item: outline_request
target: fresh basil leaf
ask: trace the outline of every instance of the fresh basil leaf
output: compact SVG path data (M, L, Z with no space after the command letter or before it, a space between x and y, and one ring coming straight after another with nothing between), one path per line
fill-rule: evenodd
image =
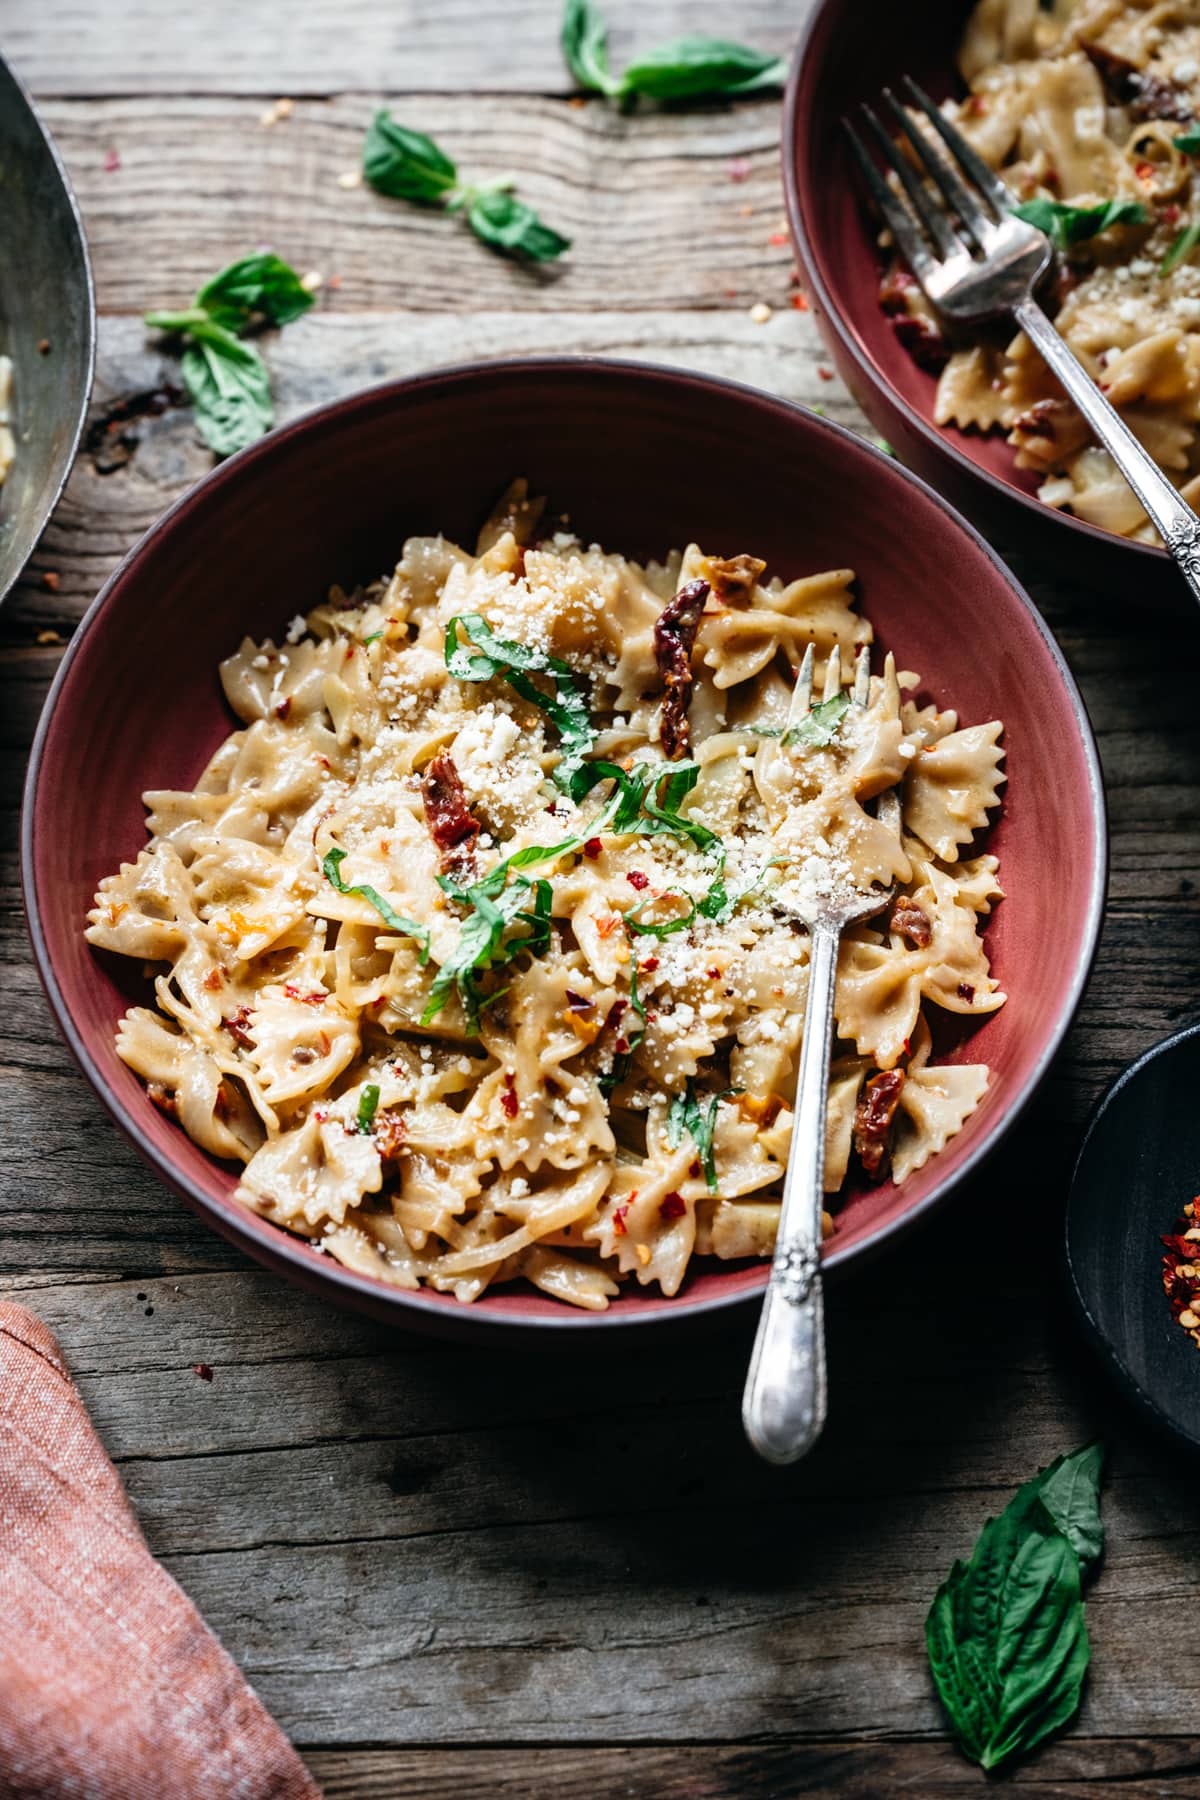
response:
M342 880L340 869L348 853L344 849L336 848L329 851L322 862L322 871L325 877L341 895L361 897L374 908L392 930L415 939L420 946L419 962L423 967L429 960L429 932L425 927L398 914L373 886L366 884L348 885Z
M485 996L478 980L485 971L508 964L524 951L540 956L550 947L551 884L546 879L532 882L520 875L508 887L504 886L509 870L559 853L562 847L531 847L498 865L484 880L462 891L447 877L438 878L444 889L472 910L462 926L454 952L435 977L421 1021L426 1026L442 1011L452 991L458 989L469 1035L477 1035L481 1010L501 996ZM519 920L531 928L524 936L506 938L507 927ZM534 898L532 910L526 910L526 900L532 888Z
M998 1518L986 1522L968 1565L957 1561L938 1591L926 1622L926 1640L933 1681L964 1753L988 1769L1031 1749L1071 1717L1078 1704L1089 1653L1081 1586L1082 1569L1097 1558L1102 1544L1098 1494L1102 1449L1093 1444L1053 1464L1021 1488Z
M771 869L786 859L777 857L769 860L752 882L735 894L730 895L726 889L723 872L716 877L706 893L697 904L697 913L718 923L725 923L731 918L736 908L762 885Z
M664 102L739 95L786 84L788 69L786 60L728 41L700 36L685 36L656 47L630 64L621 78L620 89Z
M564 58L573 77L581 88L611 96L619 92L621 84L611 76L608 65L607 26L599 9L588 0L566 0L561 31L561 41Z
M570 793L575 775L595 736L587 701L578 679L567 663L516 642L497 638L487 620L480 613L453 617L446 628L444 654L448 671L458 679L479 682L499 677L507 681L521 696L547 714L559 731L561 754L552 776L560 790ZM555 690L551 699L528 677L535 673L548 675ZM475 649L464 649L459 642L460 631L467 635Z
M276 326L282 326L296 319L313 305L313 296L303 285L295 270L271 251L239 259L220 272L201 288L196 297L196 305L204 309L215 322L231 331L242 331L259 316Z
M706 1183L711 1193L718 1193L718 1182L715 1165L714 1142L715 1129L720 1101L738 1090L728 1089L711 1098L707 1110L701 1107L696 1096L693 1078L689 1077L683 1094L674 1096L669 1107L667 1121L667 1140L669 1149L678 1149L685 1128L691 1137L704 1171Z
M371 1131L380 1096L380 1087L373 1083L365 1086L362 1091L359 1102L356 1119L358 1132L365 1134Z
M684 893L668 890L663 894L654 896L642 902L628 913L622 915L627 932L637 935L649 936L660 940L687 929L694 923L699 907ZM665 898L674 898L686 902L689 908L687 913L660 924L644 921L638 915L647 906Z
M1189 257L1200 241L1200 221L1195 221L1183 229L1177 236L1168 250L1161 263L1158 271L1160 276L1166 276Z
M601 1092L607 1097L626 1080L634 1052L644 1039L647 1020L647 1011L639 990L636 952L630 961L629 988L629 1005L639 1020L639 1028L635 1031L624 1034L627 1047L626 1051L615 1053L610 1072L599 1077L598 1084Z
M363 173L367 181L381 193L420 204L433 205L440 203L457 184L458 177L456 165L428 136L400 125L384 110L379 110L368 129L363 152Z
M1200 155L1200 131L1194 130L1173 137L1172 142L1175 148L1188 155Z
M841 720L850 707L851 697L847 691L841 690L829 699L813 707L800 724L785 730L782 741L786 745L799 745L811 747L824 747L832 743Z
M570 240L544 224L530 207L510 193L499 188L475 192L468 203L467 216L471 228L480 239L503 254L537 263L552 261L570 248Z
M201 437L218 456L229 456L255 441L272 427L273 414L268 371L257 351L220 326L210 322L189 327L192 340L185 348L180 362L184 386L193 406L196 425Z
M1035 1479L1034 1485L1041 1500L1062 1533L1068 1538L1084 1570L1098 1559L1103 1547L1103 1526L1100 1513L1099 1488L1105 1453L1104 1445L1096 1441L1069 1455L1060 1456Z
M1139 224L1148 222L1149 214L1145 205L1139 201L1113 199L1094 206L1081 208L1064 202L1036 198L1011 208L1012 213L1046 233L1061 252L1076 244L1091 238L1117 224Z

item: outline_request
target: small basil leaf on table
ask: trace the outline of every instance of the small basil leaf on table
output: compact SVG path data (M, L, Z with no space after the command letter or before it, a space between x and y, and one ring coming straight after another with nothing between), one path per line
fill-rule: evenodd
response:
M313 305L315 299L295 271L273 252L264 252L241 259L220 272L199 290L195 304L206 311L215 322L231 331L244 330L258 317L275 326L282 326L295 320Z
M564 10L561 34L563 54L571 74L581 88L614 97L620 91L621 83L612 76L608 68L607 27L602 15L590 0L567 0Z
M439 204L457 186L457 166L428 136L400 125L384 110L379 110L368 129L363 152L363 173L369 183L383 194L421 204Z
M570 247L570 240L544 224L530 207L510 193L496 189L475 192L467 208L468 223L479 238L502 254L523 257L532 262L544 262L556 259Z
M268 371L257 351L217 324L190 327L193 341L184 349L181 364L184 385L193 406L196 426L202 438L219 457L231 455L259 438L272 427L273 414Z
M788 64L782 59L735 43L701 36L687 36L665 43L638 58L626 68L621 83L621 89L663 102L739 95L785 84Z
M986 1522L968 1564L956 1562L938 1591L926 1621L926 1640L933 1681L962 1750L988 1770L1019 1753L1026 1753L1074 1715L1090 1656L1080 1582L1103 1548L1098 1496L1103 1447L1090 1445L1058 1460L1021 1488L998 1518Z

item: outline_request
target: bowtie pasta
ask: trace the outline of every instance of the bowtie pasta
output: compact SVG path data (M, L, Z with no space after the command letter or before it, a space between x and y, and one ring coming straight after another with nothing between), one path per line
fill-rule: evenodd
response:
M1200 260L1200 160L1200 6L1193 0L980 0L969 21L958 62L971 93L944 110L1017 196L1022 209L1059 242L1056 327L1150 453L1193 506L1200 505ZM1042 501L1117 534L1147 542L1161 541L1134 494L1024 337L1003 328L949 341L911 276L898 263L886 272L880 297L917 361L939 373L934 419L939 425L1006 433L1018 467L1038 472Z
M643 566L552 529L520 481L503 497L472 554L441 538L409 538L393 577L296 617L281 644L245 642L221 668L225 694L243 725L220 746L192 791L148 792L150 845L100 886L86 935L94 945L156 965L153 1007L134 1007L119 1025L118 1051L160 1105L212 1155L244 1164L239 1199L351 1267L407 1288L425 1283L465 1301L518 1276L576 1306L603 1310L627 1276L676 1294L694 1256L765 1258L773 1249L802 1025L812 909L841 890L898 880L894 905L846 934L839 967L825 1185L836 1194L852 1160L901 1182L958 1132L988 1084L985 1066L933 1064L925 1006L978 1017L1002 1005L976 925L1000 895L993 856L961 855L998 801L1001 727L915 703L889 657L860 705L839 689L789 729L793 671L812 644L820 680L835 647L848 658L873 635L854 607L850 569L770 580L758 559L686 552ZM899 837L873 815L873 798L899 785L905 823Z

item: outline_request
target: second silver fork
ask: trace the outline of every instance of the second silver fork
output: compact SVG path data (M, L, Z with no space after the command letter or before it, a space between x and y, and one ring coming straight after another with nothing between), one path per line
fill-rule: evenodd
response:
M914 81L905 78L907 99L928 121L950 155L943 154L889 89L883 100L941 198L920 177L869 105L861 109L868 129L901 187L907 204L889 186L850 122L845 125L867 186L912 273L931 303L949 319L969 323L1010 315L1028 337L1123 474L1196 597L1200 601L1200 519L1168 479L1074 355L1034 297L1037 285L1053 261L1052 243L1040 229L1013 215L1016 197Z

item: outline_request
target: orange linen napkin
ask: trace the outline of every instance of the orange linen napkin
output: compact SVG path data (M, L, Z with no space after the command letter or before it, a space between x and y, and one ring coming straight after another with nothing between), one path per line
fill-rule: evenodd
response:
M115 1470L98 1439L52 1333L31 1314L14 1304L0 1302L0 1796L45 1800L213 1800L321 1800L300 1759L175 1581L151 1556Z

